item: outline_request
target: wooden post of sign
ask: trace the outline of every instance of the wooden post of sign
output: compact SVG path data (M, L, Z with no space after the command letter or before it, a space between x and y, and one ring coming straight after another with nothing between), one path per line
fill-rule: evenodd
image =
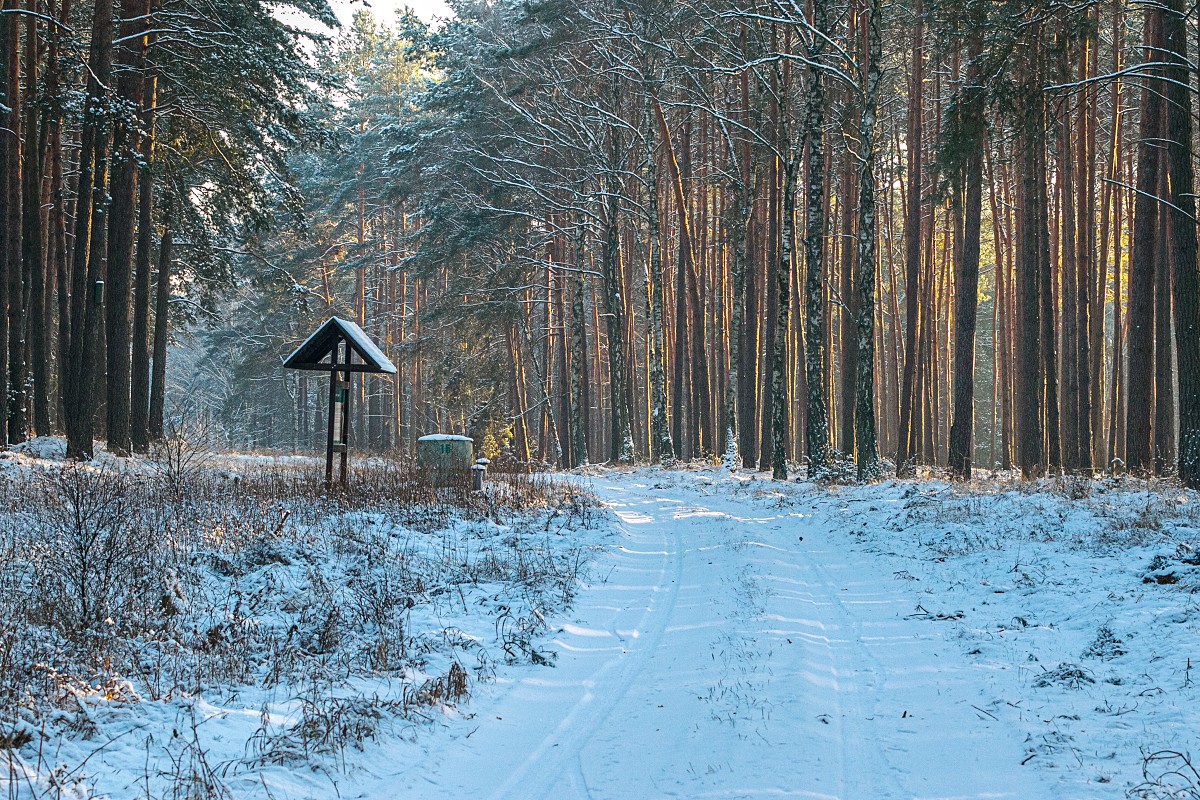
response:
M339 453L339 483L343 486L347 483L351 392L351 372L347 370L337 370L338 365L348 365L351 357L348 343L340 339L335 342L331 355L330 385L325 486L330 489L333 484L333 472L334 454ZM345 352L343 357L343 343Z
M351 399L353 395L351 388L352 373L348 370L343 372L340 388L342 392L342 417L340 451L340 482L344 487L347 483L348 467L348 456L350 441L351 409ZM351 356L348 343L346 349L346 361L341 363L349 363Z
M335 446L335 414L337 407L337 396L339 379L337 370L330 369L330 386L327 443L326 472L325 488L332 488L333 470L333 458ZM336 339L331 356L331 362L336 365L340 356L341 342Z

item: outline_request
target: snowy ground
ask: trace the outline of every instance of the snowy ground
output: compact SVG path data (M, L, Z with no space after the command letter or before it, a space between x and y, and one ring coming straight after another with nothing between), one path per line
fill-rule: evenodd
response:
M405 712L364 717L354 699L392 696L405 676L359 675L332 688L343 704L328 701L329 684L263 689L248 685L148 702L144 690L91 702L92 729L55 731L17 751L29 765L36 745L45 764L68 764L74 793L113 797L410 798L930 798L1051 798L1200 797L1200 779L1183 758L1200 738L1192 660L1199 657L1200 497L1133 481L1065 479L1028 486L1000 479L961 487L930 480L859 487L819 487L705 469L652 469L574 476L608 508L607 523L537 534L528 544L541 554L591 555L572 596L555 603L475 570L407 623L432 637L422 679L448 678L452 662L466 668L470 700L447 691ZM304 723L322 730L363 724L363 735L338 748L305 750ZM435 556L446 536L426 542L430 564L481 563L464 553ZM347 549L331 546L321 551L321 569L346 571ZM392 523L368 516L353 529L397 539ZM472 526L467 548L513 536ZM262 574L281 574L261 591L286 590L288 570L268 562ZM213 786L172 789L169 779L183 774ZM399 536L416 559L410 533ZM539 608L560 609L541 622Z
M471 719L450 721L415 744L386 749L370 778L342 788L345 797L593 798L702 797L925 798L1118 798L1136 790L1151 796L1180 796L1146 786L1143 755L1192 747L1200 730L1189 658L1200 651L1189 540L1196 535L1196 497L1075 481L1047 482L1038 492L991 484L960 489L934 482L828 489L705 472L598 473L591 486L617 520L585 589L546 646L560 653L556 668L510 669L473 698ZM1164 760L1149 764L1154 779L1183 762Z

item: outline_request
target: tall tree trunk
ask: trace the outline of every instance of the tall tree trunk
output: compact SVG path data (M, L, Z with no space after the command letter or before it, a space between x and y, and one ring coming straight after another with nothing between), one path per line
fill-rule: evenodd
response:
M1192 489L1200 487L1200 275L1197 270L1196 209L1192 160L1192 98L1187 83L1189 74L1185 17L1186 7L1182 0L1166 0L1163 16L1165 51L1172 64L1168 74L1173 80L1167 84L1168 126L1168 157L1173 215L1172 240L1175 329L1177 348L1179 387L1178 399L1179 425L1179 475L1184 484Z
M874 191L876 152L875 140L879 90L882 71L881 19L882 0L870 0L867 40L867 58L865 96L859 132L860 159L858 200L857 299L856 429L855 434L857 478L860 482L875 479L880 475L876 429L875 388L875 334L876 216Z
M1059 415L1059 381L1057 335L1058 326L1053 286L1054 278L1049 231L1049 215L1048 180L1045 113L1040 116L1042 124L1038 130L1040 144L1033 151L1038 160L1037 169L1038 178L1033 187L1037 192L1035 207L1039 249L1039 275L1041 311L1041 369L1045 395L1044 403L1046 447L1046 465L1053 471L1062 468L1061 443L1061 427Z
M20 261L10 257L15 250L19 254L20 243L12 237L19 234L12 223L20 220L20 196L10 194L10 186L20 178L11 174L14 165L11 153L15 150L19 160L19 137L20 121L13 101L9 77L12 68L11 61L18 51L12 44L12 36L19 26L16 13L1 13L0 18L0 44L4 45L0 53L0 444L7 442L7 435L9 364L9 298L12 275L20 272ZM4 0L0 8L7 12L15 8L14 0Z
M903 371L900 401L896 469L901 475L910 473L913 458L921 450L915 434L914 415L919 416L919 387L917 377L920 352L920 314L922 171L924 52L924 23L922 17L921 0L917 0L914 12L916 16L909 90L907 160L907 206L904 224L905 260L905 298L906 320Z
M1126 466L1135 472L1151 469L1151 413L1154 403L1154 284L1161 256L1158 252L1159 201L1158 197L1161 141L1162 94L1165 90L1157 68L1147 68L1142 91L1137 162L1137 192L1134 202L1133 247L1130 268L1128 320L1128 345L1126 443ZM1147 63L1161 60L1162 14L1155 5L1144 9L1143 58Z
M165 422L165 387L170 308L170 286L173 262L173 224L169 198L163 210L163 233L160 241L158 258L153 340L153 358L149 402L149 433L151 441L160 441L164 438ZM323 426L319 422L314 427L319 431Z
M71 279L67 233L67 191L63 161L63 106L60 97L61 75L59 61L63 29L56 25L50 27L46 92L53 105L48 114L48 150L50 177L50 208L49 221L52 262L50 266L55 276L57 304L58 339L56 352L58 396L55 408L61 431L63 393L70 360L71 300ZM70 18L72 0L62 0L59 6L59 20L64 26Z
M1113 338L1110 377L1108 431L1105 469L1110 468L1124 455L1124 417L1122 406L1125 396L1122 386L1125 373L1122 359L1125 351L1122 294L1122 233L1124 188L1117 186L1123 174L1120 147L1123 129L1123 116L1121 109L1123 94L1123 82L1119 79L1114 82L1111 95L1112 117L1109 151L1109 177L1106 185L1111 204L1113 291ZM1113 73L1121 72L1122 63L1124 17L1122 0L1113 0ZM1103 335L1103 292L1099 292L1101 313L1096 316L1096 326ZM1102 208L1102 225L1110 222L1107 208ZM1106 236L1102 240L1102 253L1104 244L1108 242Z
M55 244L53 232L46 236L50 214L39 210L25 219L26 246L31 246L30 261L31 280L30 295L30 353L34 378L34 430L37 435L50 435L50 369L52 362L54 308L53 304L54 266L49 257L54 253ZM55 109L48 109L40 115L42 119L35 158L26 158L26 209L48 209L54 198L45 179L51 130L54 125ZM41 21L31 15L26 21L25 38L25 60L30 62L28 83L30 95L25 118L26 130L32 131L37 123L37 104L34 100L37 89L37 60L40 55ZM37 10L39 0L29 0L28 7L31 12Z
M649 340L649 363L651 434L651 460L669 463L674 460L674 451L669 426L665 380L665 355L663 278L658 201L658 192L656 123L652 116L651 95L648 91L644 110L646 149L644 168L647 199L648 249L646 261L646 278L648 313L650 325Z
M744 303L743 326L739 336L739 373L738 424L740 454L744 468L755 469L758 463L758 436L757 421L759 389L757 375L759 356L759 332L762 315L760 305L761 292L758 262L763 238L761 228L761 203L751 202L746 238L747 255L744 264ZM763 182L762 165L756 163L756 169L752 170L752 182L748 185L752 198L757 196L756 188Z
M7 211L0 223L6 227L5 252L4 257L7 267L7 400L5 412L7 423L7 443L18 443L27 439L27 423L25 337L27 322L25 318L26 268L22 244L23 218L30 210L23 209L22 152L33 148L35 138L32 131L26 130L21 115L20 16L15 13L19 8L18 0L5 0L6 22L0 41L4 42L5 104L9 106L6 130L2 135L8 140L4 155L6 163L2 190L6 193ZM4 305L0 305L0 313L5 313ZM31 210L36 214L36 203Z
M1154 389L1154 421L1152 431L1152 468L1155 475L1168 475L1175 467L1175 403L1172 325L1172 297L1171 293L1172 233L1176 220L1166 204L1172 192L1168 185L1169 155L1165 147L1160 150L1159 185L1157 196L1164 201L1160 204L1157 249L1159 257L1155 278L1154 297L1154 360L1155 366ZM1166 125L1167 103L1164 103L1162 129L1164 141L1170 136Z
M68 456L77 459L90 459L93 451L94 416L96 404L94 393L102 305L97 303L96 285L103 275L102 258L98 248L103 219L102 208L106 192L106 132L103 113L107 84L112 68L113 0L96 0L94 11L83 128L81 139L75 220L71 286L71 340L67 373L63 381L64 409Z
M830 27L828 0L813 0L813 20L815 32L807 49L811 66L808 72L808 85L805 98L804 136L808 143L807 188L805 215L805 337L808 392L805 434L809 478L820 477L828 467L829 424L825 394L827 375L824 348L826 312L823 295L823 286L825 278L824 249L826 215L825 200L824 96L822 62Z
M150 293L152 274L154 187L153 173L148 171L139 175L138 233L133 312L130 433L132 449L143 454L149 450L150 337ZM141 143L141 156L143 163L150 164L154 157L155 133L155 113L157 78L152 73L145 76L144 100L141 123L144 134ZM149 34L147 48L153 46L154 34ZM302 420L307 421L306 409L302 409Z
M43 237L45 216L43 208L45 157L49 129L44 114L40 114L36 100L38 88L38 63L40 55L41 22L34 14L38 9L38 0L27 0L27 10L32 13L26 18L26 119L25 126L27 141L24 169L24 223L23 240L25 271L30 280L29 299L29 348L33 381L33 426L37 436L50 434L50 375L51 317L47 315L47 263ZM34 144L34 131L38 138Z
M143 104L144 84L143 69L151 0L123 0L120 30L121 41L117 87L118 101L124 103L128 110L115 124L113 133L107 261L106 314L107 396L106 400L108 449L115 455L128 455L131 450L130 414L131 394L131 352L130 307L137 191L138 119Z
M775 281L776 317L773 329L771 372L772 415L771 426L771 463L773 479L787 480L787 460L790 441L789 404L786 380L787 368L786 347L790 326L790 307L793 241L795 237L795 198L797 190L799 163L801 155L799 142L792 142L781 108L781 126L780 144L785 147L784 178L782 189L782 219L777 257L772 271Z
M961 134L966 151L961 171L964 191L962 248L955 272L954 345L954 374L952 420L949 436L948 465L952 473L965 480L971 477L973 461L975 348L981 232L984 156L987 144L983 113L985 99L979 86L983 31L979 23L972 30L968 51L967 85L964 89L962 129Z
M853 458L855 453L855 410L858 360L857 327L858 322L855 271L856 245L855 224L860 205L858 196L859 170L855 169L855 158L845 158L840 174L839 200L841 207L841 228L836 239L840 247L839 272L839 332L838 339L841 370L835 418L837 435L836 448L848 458ZM850 117L852 104L846 103L846 116ZM850 123L848 118L844 123L848 131Z
M1096 133L1098 112L1093 111L1099 87L1090 84L1085 89L1085 101L1079 110L1080 130L1076 164L1078 179L1082 186L1078 205L1079 223L1077 227L1079 234L1077 262L1079 304L1077 313L1078 341L1078 438L1080 445L1078 468L1081 474L1091 476L1098 454L1097 437L1103 394L1095 392L1101 381L1103 363L1097 350L1102 348L1103 320L1103 279L1099 277L1095 256L1096 248L1095 212L1096 168ZM1095 53L1098 40L1093 29L1084 36L1080 57L1079 78L1089 80L1095 77ZM1096 19L1096 11L1088 11L1089 21ZM1099 324L1100 338L1094 335Z
M578 467L588 465L587 430L588 353L584 296L585 291L584 270L584 230L581 223L576 233L575 256L576 273L574 278L571 305L571 363L570 390L571 418L569 422L572 466Z
M1042 475L1045 468L1044 431L1043 422L1045 388L1039 344L1042 333L1041 312L1042 237L1045 217L1038 208L1045 195L1044 157L1039 158L1039 149L1044 153L1045 135L1044 98L1036 64L1022 64L1022 78L1019 90L1022 103L1018 111L1020 176L1019 197L1021 219L1019 252L1017 262L1017 372L1016 377L1018 461L1025 478ZM1041 24L1033 24L1028 38L1038 47Z
M675 452L678 457L688 459L697 454L696 442L684 417L694 416L698 410L689 403L694 394L690 391L693 378L693 339L702 333L693 329L689 321L689 275L694 272L694 255L692 229L684 183L685 168L681 168L663 109L657 98L652 98L652 105L661 138L665 163L668 168L677 214L677 230L679 237L676 253L674 343L674 379L672 389L674 412L673 423ZM682 148L685 159L689 159L690 138L687 127Z
M609 365L610 407L612 430L610 458L617 463L630 463L634 458L634 445L630 419L631 412L629 386L625 379L626 363L625 305L623 301L619 217L621 185L619 171L623 156L619 134L615 127L609 133L609 170L605 175L605 240L602 260L604 297ZM613 103L618 104L614 80Z
M1076 190L1072 150L1079 145L1073 140L1070 109L1063 103L1059 107L1058 168L1059 203L1061 214L1061 296L1062 318L1061 334L1062 346L1062 410L1061 431L1063 466L1068 473L1077 472L1080 462L1080 450L1078 410L1079 404L1079 359L1078 320L1080 308L1077 239L1086 236L1085 232L1076 228ZM1060 77L1061 83L1070 80L1070 73L1064 62ZM1067 46L1061 46L1063 62L1067 61Z
M741 383L744 379L739 367L744 321L747 261L746 254L746 235L752 209L752 202L747 184L743 176L732 189L738 214L732 225L731 261L729 269L732 286L732 304L729 328L729 366L724 402L725 408L724 415L726 423L723 461L726 469L734 469L739 459L738 443ZM740 165L744 170L748 166Z
M761 335L758 341L760 352L759 362L760 370L755 382L762 388L760 394L758 452L758 471L773 470L773 445L774 395L772 391L772 376L774 368L774 348L780 301L776 271L778 263L778 243L780 232L780 180L783 171L777 158L771 158L765 174L769 187L765 201L765 236L761 274L764 285L764 303L762 317ZM773 137L778 137L779 117L777 107L769 122ZM775 147L783 151L787 147L776 140Z

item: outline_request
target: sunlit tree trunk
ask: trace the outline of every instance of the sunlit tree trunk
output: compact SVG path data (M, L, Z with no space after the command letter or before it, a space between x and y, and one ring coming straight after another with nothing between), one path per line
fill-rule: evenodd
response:
M924 75L924 25L922 17L921 0L916 1L908 102L907 175L907 206L904 224L905 260L905 297L906 321L903 374L900 396L897 466L899 474L909 473L912 459L920 452L919 428L915 421L920 415L918 372L920 352L921 240L923 111L922 107Z
M1162 82L1156 79L1158 69L1147 68L1141 98L1141 113L1137 151L1137 191L1134 201L1134 220L1129 292L1128 325L1127 413L1125 450L1127 467L1136 472L1152 468L1151 444L1151 410L1154 404L1154 286L1161 255L1157 252L1159 216L1159 162L1162 110ZM1153 5L1144 9L1143 42L1143 59L1148 62L1160 61L1162 14Z
M824 95L822 70L819 66L824 56L830 25L828 0L813 0L813 24L816 32L809 45L810 66L804 102L804 136L808 144L806 177L807 193L805 211L805 335L808 394L805 433L809 477L820 477L827 467L829 444L829 423L825 396L827 377L824 347L826 310L823 295L823 284L825 279L824 242L826 218L825 200Z
M648 92L644 110L646 150L644 167L648 233L647 257L645 261L648 317L649 321L649 359L651 460L669 463L674 460L674 450L669 426L665 378L665 352L663 277L658 198L657 150L656 123L651 117L651 97Z
M984 97L979 86L983 31L977 25L972 29L968 52L967 77L962 99L962 145L966 151L961 168L964 195L963 206L963 242L955 272L954 349L953 369L954 373L952 420L949 436L948 463L951 472L964 479L970 479L973 465L975 352L981 234L984 153L987 143L983 112Z
M859 133L859 165L856 329L857 334L855 455L858 481L874 480L880 475L876 427L875 377L876 211L875 207L876 125L880 83L882 72L881 18L882 0L871 0L868 20L866 81Z

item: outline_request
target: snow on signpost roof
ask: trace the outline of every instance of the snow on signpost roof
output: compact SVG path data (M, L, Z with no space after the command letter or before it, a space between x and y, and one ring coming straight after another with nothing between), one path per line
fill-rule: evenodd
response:
M301 344L284 362L283 366L298 369L330 369L331 363L321 361L327 355L331 354L339 337L347 341L350 347L362 360L364 364L351 366L351 371L363 371L396 374L396 368L383 352L355 322L332 316Z
M471 437L449 434L431 434L420 437L418 441L432 442L441 441L467 441L474 442Z

